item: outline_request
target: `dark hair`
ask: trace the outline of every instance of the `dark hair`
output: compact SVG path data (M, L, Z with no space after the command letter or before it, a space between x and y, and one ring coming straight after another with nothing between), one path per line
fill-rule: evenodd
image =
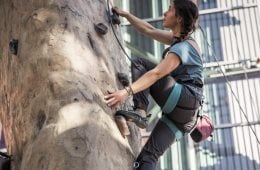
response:
M196 28L196 24L198 17L198 8L195 3L190 0L173 0L174 5L176 13L176 16L178 16L182 18L182 22L181 37L179 38L184 39L193 32L194 32Z

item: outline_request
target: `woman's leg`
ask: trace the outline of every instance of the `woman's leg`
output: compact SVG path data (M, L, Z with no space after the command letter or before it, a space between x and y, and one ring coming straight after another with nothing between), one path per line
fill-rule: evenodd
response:
M137 159L135 164L137 170L156 170L156 165L159 158L166 150L172 143L176 141L174 133L161 121L158 121L147 142L143 148Z
M159 80L154 84L150 87L150 93L153 98L160 107L162 108L166 102L176 82L174 78L171 76L165 76Z
M180 130L184 132L189 132L193 127L196 121L196 111L199 106L199 102L196 98L195 96L187 87L183 86L178 102L176 106L172 112L168 114L168 118L173 121L176 126ZM158 81L153 85L150 88L150 93L158 105L162 108L166 102L176 82L171 76L166 76Z
M155 67L157 65L143 58L138 58L134 60L133 59L131 67L132 79L133 82L137 80L139 78L144 74ZM146 112L149 103L148 101L149 89L144 90L134 95L133 98L134 105L134 109L138 109L145 110Z
M138 127L142 128L146 128L148 124L148 119L144 118L146 117L146 111L149 103L148 100L149 89L146 90L138 93L133 96L134 106L134 110L136 111L128 111L120 110L116 112L115 116L117 124L122 135L125 136L130 134L130 132L126 123L126 121L130 121L135 123ZM131 69L132 75L132 80L135 81L144 74L156 66L155 64L145 59L141 58L138 58L132 61Z
M133 96L134 106L134 112L126 111L121 111L117 114L125 115L124 116L128 122L129 121L131 120L136 123L136 125L140 127L141 128L145 128L148 124L148 119L145 119L146 115L147 108L149 103L148 98L149 92L155 100L159 105L161 108L167 99L175 83L175 80L170 76L166 76L158 81L148 89L145 90L138 93ZM156 65L147 60L140 58L141 59L136 59L132 64L132 76L134 82L136 80L148 71L154 68Z

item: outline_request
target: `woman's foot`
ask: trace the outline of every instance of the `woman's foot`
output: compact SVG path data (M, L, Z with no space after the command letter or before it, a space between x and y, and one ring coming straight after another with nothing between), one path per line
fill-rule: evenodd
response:
M147 127L148 125L148 119L146 117L142 117L143 113L142 113L139 111L128 111L120 110L115 113L115 116L122 116L124 117L126 121L134 122L138 127L143 129Z
M131 135L130 134L130 133L126 120L123 116L119 115L115 115L115 121L122 136L125 138L125 136Z

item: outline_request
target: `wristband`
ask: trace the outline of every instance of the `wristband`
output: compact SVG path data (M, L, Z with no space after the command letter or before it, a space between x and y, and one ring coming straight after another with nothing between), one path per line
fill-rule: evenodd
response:
M127 92L128 96L130 96L134 94L133 92L133 88L132 90L131 86L127 86L129 87L125 87L125 89Z

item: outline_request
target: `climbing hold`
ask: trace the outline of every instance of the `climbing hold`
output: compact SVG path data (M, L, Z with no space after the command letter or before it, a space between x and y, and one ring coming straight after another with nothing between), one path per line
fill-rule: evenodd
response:
M103 35L107 33L108 29L108 27L102 23L99 23L94 25L96 32L98 32L98 33Z
M120 83L125 87L129 86L130 83L128 77L125 73L117 73L117 77Z
M15 55L17 55L18 45L18 40L16 39L12 39L9 44L9 48L11 53Z
M113 14L111 16L112 22L115 26L115 24L119 25L121 23L119 17L119 15L113 10L112 9Z

